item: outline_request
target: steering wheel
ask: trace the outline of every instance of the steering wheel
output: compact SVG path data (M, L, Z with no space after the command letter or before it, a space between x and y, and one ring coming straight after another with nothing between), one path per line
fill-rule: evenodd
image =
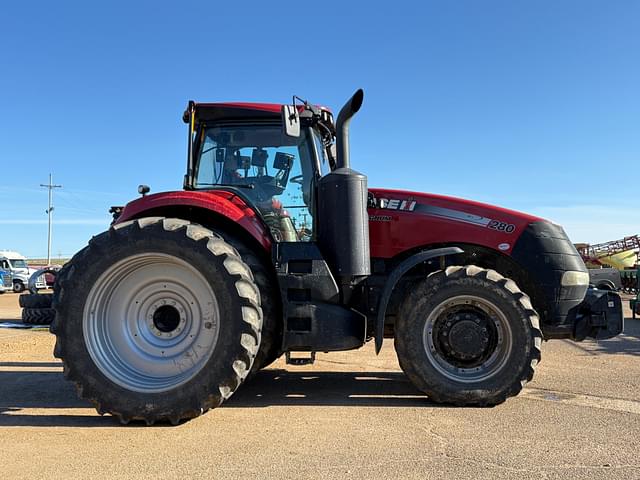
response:
M303 175L297 175L295 176L290 178L289 181L289 182L296 183L296 184L303 185L303 181L304 179Z

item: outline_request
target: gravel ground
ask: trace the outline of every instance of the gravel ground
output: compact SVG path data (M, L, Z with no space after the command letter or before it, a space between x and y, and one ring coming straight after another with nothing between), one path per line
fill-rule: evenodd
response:
M386 342L379 357L370 345L359 351L321 355L313 366L293 367L278 361L237 392L225 406L180 426L124 427L108 416L102 417L76 396L73 386L63 380L61 363L51 355L54 339L48 332L0 329L0 440L4 446L0 479L115 478L377 478L491 479L510 478L640 479L640 320L628 320L624 335L608 341L576 344L562 340L543 345L543 360L532 383L520 395L495 408L451 408L435 405L411 386L399 369L392 342ZM0 321L20 318L16 294L0 295Z

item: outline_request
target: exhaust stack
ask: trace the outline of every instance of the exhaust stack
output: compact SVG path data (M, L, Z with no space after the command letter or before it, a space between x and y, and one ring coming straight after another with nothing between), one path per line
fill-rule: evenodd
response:
M350 168L349 137L349 128L351 119L359 110L363 104L364 93L362 89L358 89L355 93L345 104L339 112L336 122L336 158L337 168Z
M318 186L318 244L329 265L341 284L347 285L370 274L369 219L367 209L368 190L366 176L350 168L349 149L349 126L351 118L361 107L364 95L363 90L359 89L347 102L341 110L336 121L336 168L331 172L320 179Z

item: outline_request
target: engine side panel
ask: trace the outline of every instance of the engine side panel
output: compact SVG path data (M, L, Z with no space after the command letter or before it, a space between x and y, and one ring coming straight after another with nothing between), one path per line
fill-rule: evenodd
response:
M542 220L537 217L477 202L432 194L380 189L369 189L375 200L375 206L370 205L369 210L370 245L372 257L389 258L425 245L471 243L487 247L510 255L517 240L530 223Z

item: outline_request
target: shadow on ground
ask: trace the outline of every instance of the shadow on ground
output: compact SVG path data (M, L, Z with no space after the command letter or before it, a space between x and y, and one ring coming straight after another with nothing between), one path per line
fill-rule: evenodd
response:
M588 355L607 354L622 354L636 356L640 356L640 319L632 319L629 317L625 319L624 331L622 335L606 340L595 341L589 340L582 342L570 342L576 347L582 350Z
M0 362L1 367L17 367L14 371L0 371L0 427L15 426L112 426L117 424L115 420L107 417L75 415L71 414L61 415L54 414L59 409L91 408L90 403L79 399L71 382L65 381L61 371L34 371L27 368L61 367L61 362ZM37 413L25 415L18 413L25 409L47 409L44 413Z
M292 372L275 369L268 369L262 371L240 388L224 406L228 408L253 408L271 406L350 406L405 407L409 406L436 407L425 396L411 385L403 373L397 372ZM0 371L0 427L13 426L46 426L115 427L121 425L111 416L100 417L94 412L89 402L79 399L72 384L64 380L62 373L58 371L37 371L16 369L11 371ZM58 362L1 362L2 367L45 367L60 366ZM83 415L65 414L54 414L58 409L92 409ZM24 415L19 412L26 409L45 410Z
M226 403L225 407L307 406L371 406L382 407L435 406L426 396L414 387L402 372L291 372L283 370L267 369L259 373Z

